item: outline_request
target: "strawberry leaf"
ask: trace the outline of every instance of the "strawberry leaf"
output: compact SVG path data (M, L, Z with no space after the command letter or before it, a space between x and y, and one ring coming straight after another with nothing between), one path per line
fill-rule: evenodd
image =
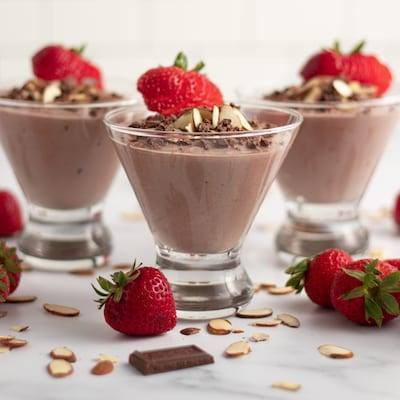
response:
M364 287L363 286L359 286L354 288L348 292L343 294L340 298L344 300L348 300L356 298L363 297L366 295L366 291Z
M365 318L367 322L371 319L373 319L378 327L381 327L383 319L383 313L381 308L377 302L372 298L369 296L365 298Z
M355 54L361 52L361 51L364 47L366 43L366 42L367 41L363 40L356 44L356 46L351 50L350 54Z
M382 281L381 286L380 284L381 289L390 289L399 287L400 281L400 271L396 271L386 276Z
M400 309L399 310L399 305L395 297L389 293L381 292L380 295L381 302L383 307L386 312L390 314L395 316L399 315Z
M345 268L342 268L342 271L346 273L347 275L352 277L362 282L364 282L365 274L365 272L357 270L353 270Z

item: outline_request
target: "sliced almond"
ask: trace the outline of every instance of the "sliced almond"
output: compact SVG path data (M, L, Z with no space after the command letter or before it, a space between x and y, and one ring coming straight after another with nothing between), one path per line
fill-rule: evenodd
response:
M312 87L304 98L304 101L309 103L318 101L320 98L322 94L322 90L320 87L316 86L315 86L313 87Z
M132 268L132 265L131 264L119 263L121 264L116 264L112 266L112 269L117 270L127 270Z
M29 329L29 325L15 325L10 328L10 329L17 332L21 332L25 331Z
M26 340L14 338L10 340L9 340L4 344L11 349L18 348L22 347L28 344L28 343Z
M10 350L10 348L5 346L0 346L0 354L4 353L8 353Z
M197 129L199 125L203 122L202 116L200 112L197 108L193 108L192 112L193 118L193 122L196 129Z
M208 108L200 107L202 108L198 108L199 111L203 120L213 121L212 120L212 111Z
M244 330L241 328L232 328L232 333L238 334L240 333L244 333Z
M187 336L196 334L200 332L200 329L195 327L188 327L181 330L180 333Z
M207 326L207 330L210 334L219 335L224 335L228 334L232 332L232 327L231 323L227 320L223 319L213 319L215 320L210 320Z
M347 83L340 79L335 79L332 84L332 85L336 92L344 98L348 98L348 97L352 96L353 92L351 88Z
M91 373L95 375L104 375L108 374L112 372L114 368L114 363L108 360L103 360L98 362L97 363L93 368L92 367Z
M318 351L323 355L330 358L339 359L343 359L352 358L354 355L352 351L348 349L334 345L330 344L326 344L318 347Z
M243 310L236 312L236 316L240 318L260 318L267 317L271 315L272 315L273 311L271 308L265 308L263 309Z
M239 341L230 345L225 351L225 355L229 357L236 357L244 355L246 355L251 352L251 348L249 343L244 341Z
M301 385L293 382L287 381L280 381L272 383L271 387L274 388L290 391L298 391L301 387Z
M44 89L43 96L43 103L53 103L55 99L61 95L62 93L59 82L52 82Z
M216 128L219 122L219 107L215 105L213 106L212 117L212 127L215 128Z
M249 122L247 120L238 108L234 108L234 111L239 119L243 129L244 129L248 131L252 131L253 129Z
M0 344L5 345L11 340L16 338L13 336L7 335L5 336L0 336Z
M190 133L194 132L195 131L193 123L190 123L186 126L185 126L184 130Z
M22 295L20 296L9 296L6 301L8 303L26 303L35 301L37 298L37 296L31 295Z
M281 320L273 319L269 320L264 320L256 321L250 324L251 326L260 327L274 327L281 324L282 322Z
M50 352L50 356L54 359L59 359L67 361L72 363L76 361L76 357L73 351L68 348L64 346L65 347L59 347L55 348Z
M97 361L110 361L114 364L118 364L119 360L119 358L115 356L107 354L105 354L101 353L97 358Z
M277 286L276 284L271 281L263 281L265 282L260 282L259 284L261 289L265 289L276 288Z
M73 368L72 364L65 360L61 359L57 359L55 360L54 360L49 363L47 368L50 375L57 378L62 378L71 375L73 372Z
M240 120L238 116L235 111L235 108L229 105L225 104L221 106L219 113L219 122L221 122L226 119L230 120L232 127L237 128L242 128L242 125Z
M253 333L251 337L250 338L251 341L256 342L266 341L268 340L270 336L264 333Z
M0 318L3 318L7 316L8 312L6 311L0 311Z
M189 124L193 125L193 115L192 110L189 110L181 115L180 117L175 120L174 125L175 128L178 129L182 130L186 130L186 128Z
M287 326L293 328L297 328L300 326L300 322L297 318L292 315L284 313L276 315L278 316L275 318L283 322L281 323Z
M80 314L80 310L75 308L61 305L45 303L43 307L46 311L52 314L60 316L71 317L77 316Z
M89 276L94 275L95 271L94 269L78 269L70 271L70 274L80 276Z
M285 287L271 287L267 289L268 293L272 295L284 295L289 294L294 292L296 290L292 287L288 286L283 286Z

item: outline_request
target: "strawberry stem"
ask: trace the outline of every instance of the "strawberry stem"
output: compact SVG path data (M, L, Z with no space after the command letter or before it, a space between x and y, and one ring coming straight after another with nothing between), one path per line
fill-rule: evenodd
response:
M81 44L81 46L79 47L75 47L71 48L71 52L72 51L82 56L85 50L86 50L87 44Z
M175 59L174 63L173 65L186 71L188 67L188 61L187 57L184 52L179 52Z
M364 40L363 40L356 44L356 46L351 50L350 54L355 54L361 52L361 51L364 47L366 45L366 41Z
M192 70L192 71L196 71L198 72L205 67L205 63L203 61L199 61L201 62L198 62Z
M332 47L333 50L338 53L341 53L341 49L340 42L339 40L335 40Z

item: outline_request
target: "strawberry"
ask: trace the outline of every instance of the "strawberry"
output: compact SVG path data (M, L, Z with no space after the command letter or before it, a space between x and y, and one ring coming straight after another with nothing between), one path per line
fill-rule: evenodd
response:
M18 202L15 196L11 192L4 190L0 190L0 237L9 237L14 235L20 232L23 228L22 215L20 207Z
M380 326L399 315L400 287L400 271L395 267L383 261L368 259L362 259L354 262L348 265L336 274L332 285L331 294L331 300L334 308L351 321L365 325L375 325Z
M393 217L395 222L398 227L400 227L400 194L398 194L395 201L395 204L393 212Z
M176 310L172 292L167 280L161 271L153 267L143 266L134 264L132 269L125 273L121 271L113 273L110 281L100 277L96 280L100 286L100 290L92 285L97 294L101 297L98 301L100 309L104 306L104 316L107 323L114 329L125 334L133 336L140 336L157 335L168 331L175 327L176 323Z
M56 80L63 80L69 77L72 77L76 79L77 83L81 83L85 80L94 80L99 88L103 87L101 72L98 67L91 63L83 57L84 46L78 49L69 49L59 45L50 45L41 49L33 56L32 61L33 72L37 78L47 81Z
M399 270L400 270L400 259L385 259L387 260L383 260L387 263L395 267Z
M157 112L164 115L180 115L184 110L195 107L204 107L211 108L215 105L223 105L223 98L219 88L204 75L198 72L206 65L200 61L193 69L188 71L188 61L186 55L181 52L177 56L173 66L165 67L160 66L149 70L139 77L137 84L137 89L143 96L145 102L149 110Z
M10 284L7 272L4 268L0 267L0 303L5 302L9 294L10 288Z
M363 84L376 86L377 90L377 97L386 92L392 81L392 75L390 69L384 64L379 61L376 56L363 54L362 50L366 42L362 41L348 54L343 54L340 50L339 44L336 42L332 49L324 49L310 58L302 68L300 74L306 81L315 76L334 76L341 77L349 81L357 81Z
M309 298L315 303L323 307L333 308L330 296L331 287L335 274L344 266L350 263L352 259L348 253L339 249L329 249L311 258L304 259L294 266L287 269L286 273L290 274L291 278L287 281L286 286L290 286L297 289L297 293L301 292L304 287Z
M21 274L21 260L17 257L16 252L16 247L8 247L4 241L0 241L0 267L5 270L8 276L9 280L9 294L13 293L19 285Z

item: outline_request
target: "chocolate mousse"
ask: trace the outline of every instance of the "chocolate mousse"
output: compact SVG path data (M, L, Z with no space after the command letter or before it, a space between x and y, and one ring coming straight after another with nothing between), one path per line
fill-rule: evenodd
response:
M126 134L109 124L110 131L119 156L140 203L157 245L162 248L188 254L208 254L223 253L239 247L254 217L286 154L293 137L293 131L273 134L265 130L277 126L274 112L269 113L260 109L240 109L233 105L224 105L211 109L193 108L178 116L165 117L158 114L139 119L143 112L133 112L134 121L128 119L123 124L130 127L130 134Z

